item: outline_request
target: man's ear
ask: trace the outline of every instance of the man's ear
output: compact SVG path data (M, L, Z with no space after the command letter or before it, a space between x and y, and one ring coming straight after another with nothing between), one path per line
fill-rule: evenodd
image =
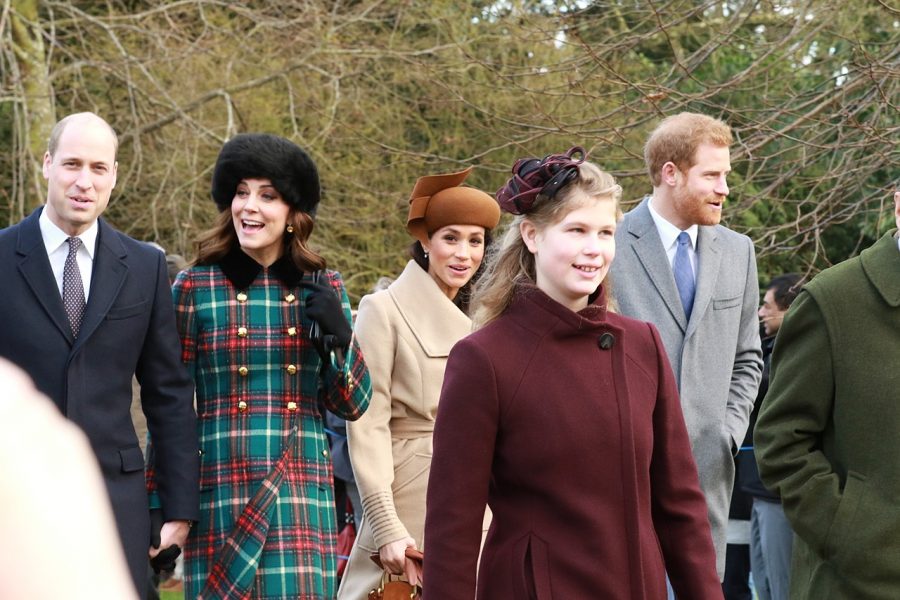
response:
M673 187L677 184L680 171L676 165L672 161L667 161L662 167L660 173L660 179L665 184Z
M49 179L50 171L50 167L52 163L52 157L49 152L45 152L43 159L42 170L43 176L45 179Z
M528 219L524 219L519 223L520 234L528 250L533 254L537 254L537 247L536 238L538 234L537 227Z

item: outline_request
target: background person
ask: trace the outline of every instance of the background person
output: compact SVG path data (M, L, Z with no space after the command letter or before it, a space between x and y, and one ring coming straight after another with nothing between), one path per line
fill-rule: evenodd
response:
M321 191L316 166L304 151L284 138L262 134L241 134L224 144L213 174L212 196L221 212L211 230L199 239L197 263L179 274L174 287L177 321L182 340L183 358L196 381L201 453L201 518L191 532L185 552L185 598L332 599L336 591L336 531L330 455L319 404L347 420L357 419L369 404L369 375L351 332L349 303L339 273L325 269L325 260L308 248Z
M768 391L772 350L784 317L800 290L803 277L797 273L790 273L774 277L766 289L758 314L763 328L762 346L764 366L760 388L751 418L745 445L749 447L738 455L738 476L741 489L752 498L750 548L750 560L754 584L759 600L788 600L793 533L785 514L778 495L768 490L761 482L752 445L752 441L759 410Z
M517 215L476 291L474 320L479 329L456 344L450 354L434 434L434 457L428 487L425 544L425 596L428 600L522 598L662 598L667 569L680 596L694 600L722 599L709 526L671 369L655 327L609 312L603 282L614 256L617 203L622 188L596 165L572 158L583 150L574 147L567 154L517 161L512 178L497 196L502 208ZM476 575L482 516L487 503L494 514Z
M356 322L356 333L367 358L373 385L373 397L368 411L356 422L348 423L349 449L364 508L364 518L338 595L340 599L362 600L380 583L382 572L369 558L371 552L379 552L384 567L397 574L406 573L411 582L415 582L414 568L404 556L406 547L423 548L425 499L433 446L432 434L447 357L453 344L471 331L471 321L466 313L469 287L480 268L491 230L498 224L500 209L489 194L462 185L472 168L460 172L420 177L411 194L407 228L416 239L411 248L412 258L400 275L386 290L362 298Z

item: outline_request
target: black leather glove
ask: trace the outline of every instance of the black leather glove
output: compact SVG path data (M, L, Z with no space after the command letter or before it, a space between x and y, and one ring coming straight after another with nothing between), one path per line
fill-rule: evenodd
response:
M156 574L158 574L162 571L174 571L176 564L176 560L181 552L181 548L173 544L160 552L154 557L150 559L150 564ZM154 548L159 548L161 541L161 530L164 523L163 513L161 509L150 509L151 545Z
M150 559L151 566L156 574L164 571L167 572L171 572L175 570L177 557L181 554L181 548L178 546L173 544L159 553L154 557Z
M341 301L334 288L326 284L307 282L301 282L301 286L309 290L306 300L306 311L309 317L317 323L320 329L318 339L314 336L313 341L324 361L333 348L345 348L349 345L352 334L352 330L344 315Z

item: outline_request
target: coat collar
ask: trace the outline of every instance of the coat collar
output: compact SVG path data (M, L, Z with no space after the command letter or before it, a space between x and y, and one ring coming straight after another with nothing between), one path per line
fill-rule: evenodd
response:
M84 343L105 317L125 281L128 269L126 262L127 251L117 232L102 219L98 219L98 237L93 261L90 291L78 339L73 341L71 330L49 262L40 230L39 219L43 208L39 208L22 221L15 251L20 256L19 269L23 277L54 324L73 345L73 351Z
M550 297L536 286L531 284L522 284L517 289L510 308L516 311L524 311L529 314L529 319L535 325L539 324L549 328L553 328L553 319L537 318L533 313L538 310L545 315L550 312L557 322L561 322L568 326L575 333L582 333L602 330L607 328L607 300L605 288L603 284L591 299L589 305L578 312L574 312Z
M895 308L900 306L900 251L898 251L898 242L896 236L897 230L891 230L874 244L861 253L860 258L862 268L866 276L888 305Z
M18 269L26 283L45 312L60 332L71 344L73 340L71 328L69 324L43 242L39 224L39 218L43 208L39 208L20 223L18 236L16 242L16 250L18 257Z
M649 198L645 198L637 207L628 213L625 225L628 234L634 239L632 247L641 265L676 323L683 332L687 330L688 320L683 309L668 258L648 206ZM700 249L698 240L698 254Z
M219 265L225 275L236 289L247 289L257 277L264 267L241 250L236 243L223 258L219 260ZM297 268L291 258L289 253L285 253L268 268L272 274L288 288L296 287L302 279L303 272Z
M432 277L411 259L400 276L389 286L387 291L401 315L427 356L432 357L448 356L451 348L458 340L471 332L472 325L470 318L459 309L438 287Z
M648 206L649 198L645 198L638 206L629 213L629 218L626 223L627 232L634 238L633 248L659 295L663 300L672 316L687 337L696 328L700 318L689 321L683 309L670 265ZM698 268L696 293L692 312L701 315L706 311L716 287L722 257L717 226L699 226L697 237Z

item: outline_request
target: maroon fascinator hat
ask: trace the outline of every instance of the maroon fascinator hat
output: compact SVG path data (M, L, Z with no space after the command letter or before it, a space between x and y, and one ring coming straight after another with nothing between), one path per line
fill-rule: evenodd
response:
M512 169L512 176L496 194L496 200L504 211L517 215L526 214L531 211L537 196L542 195L552 199L558 191L577 178L579 173L578 166L586 160L587 154L583 147L575 146L563 154L550 154L541 159L530 157L517 160Z

